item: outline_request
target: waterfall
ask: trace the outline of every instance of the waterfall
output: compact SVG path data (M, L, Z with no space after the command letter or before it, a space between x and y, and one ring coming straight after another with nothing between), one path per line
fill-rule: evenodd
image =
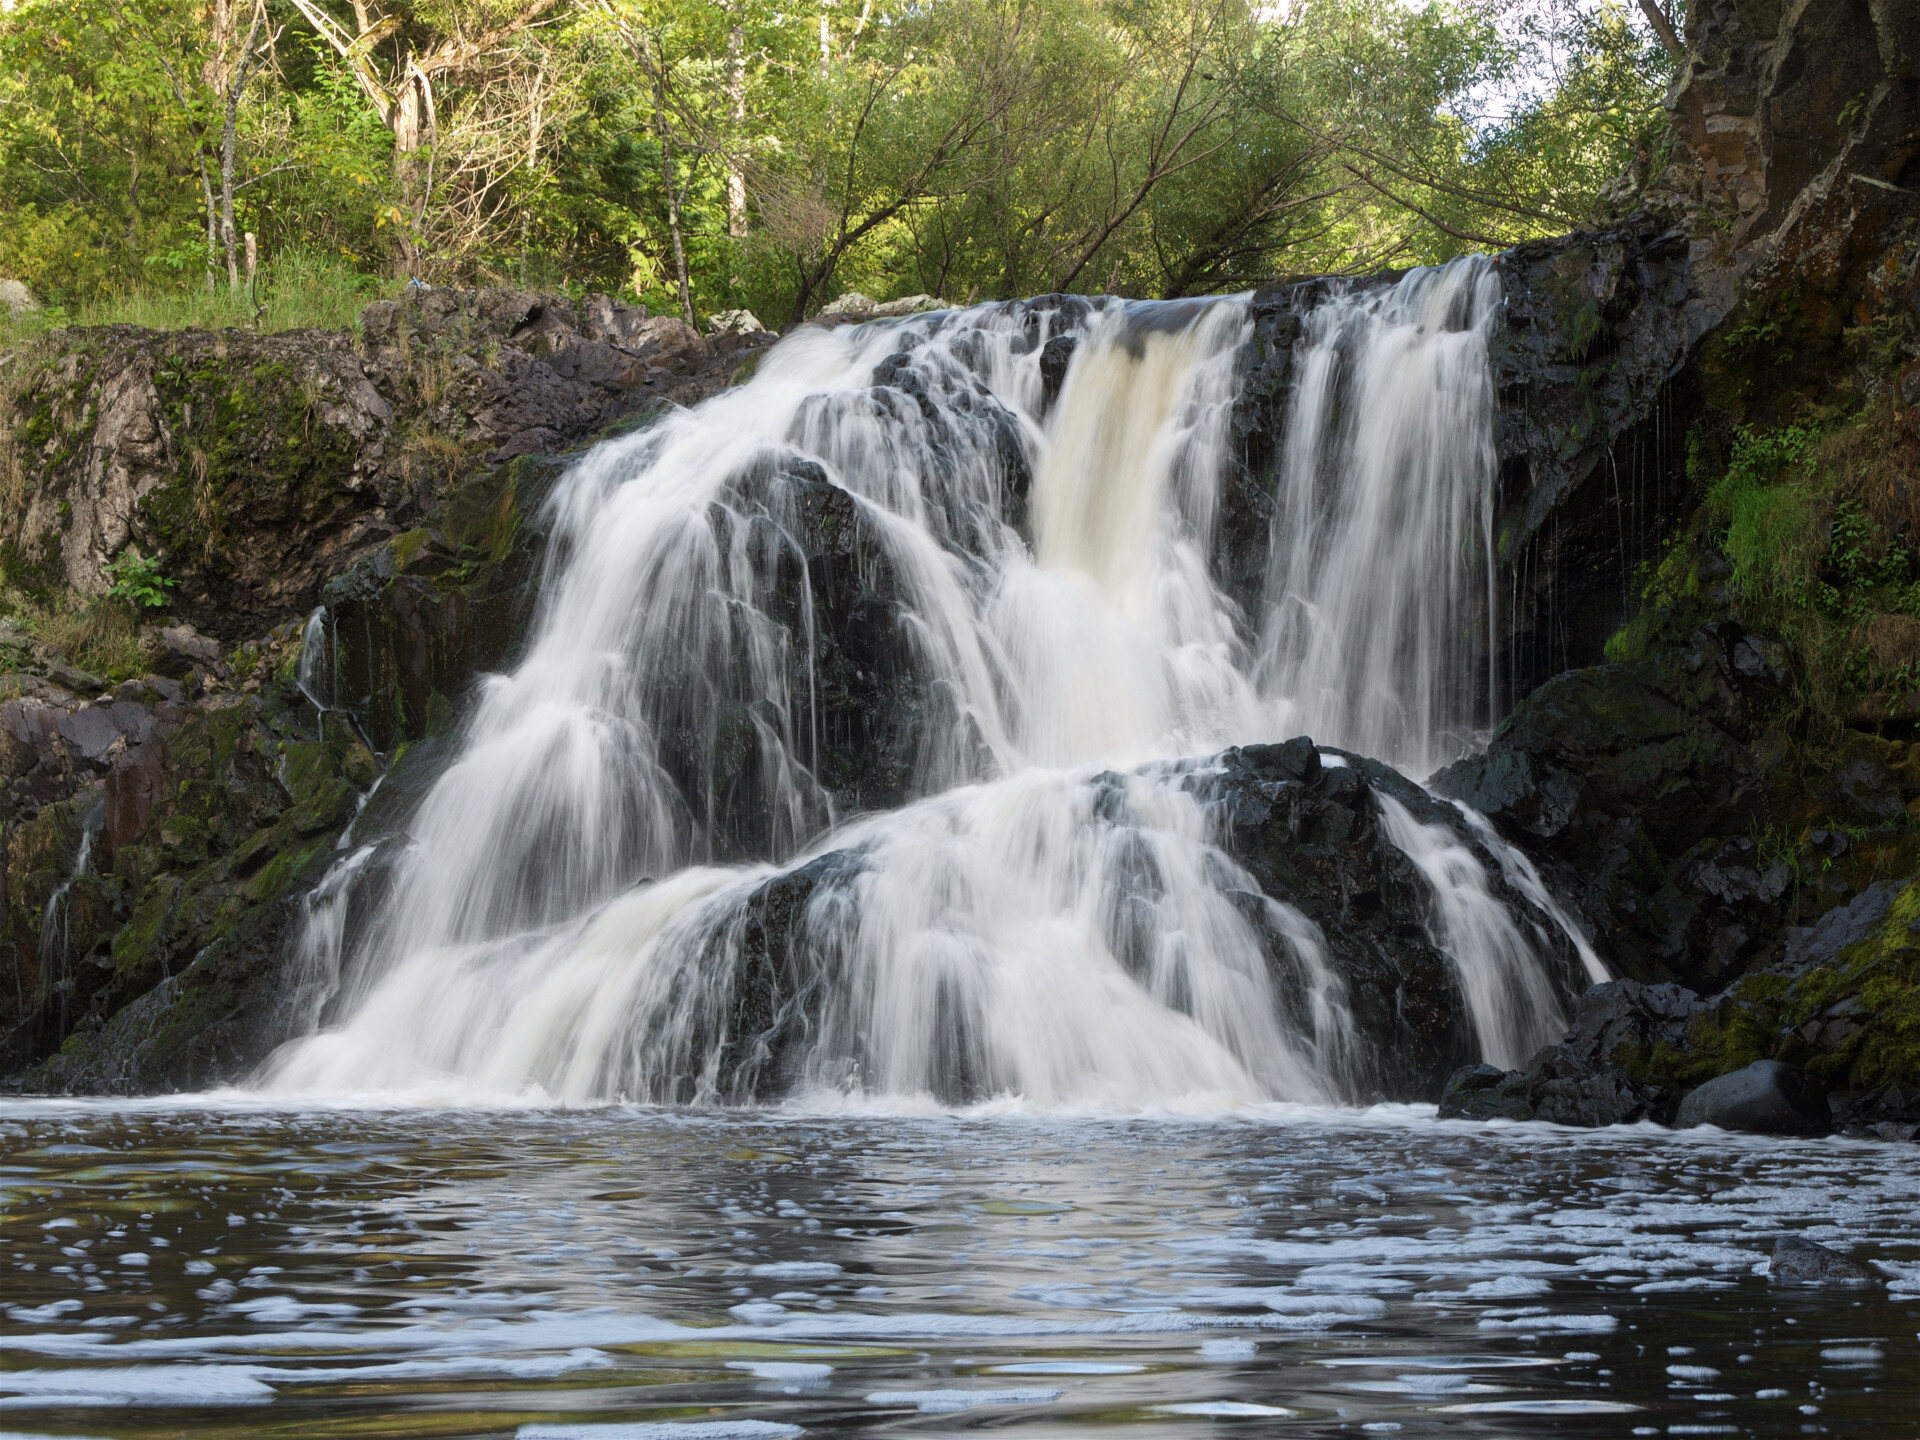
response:
M304 624L296 674L296 686L322 717L336 706L335 693L336 652L329 615L325 606L316 606Z
M377 912L347 935L337 894L314 901L302 965L333 988L330 1024L278 1053L262 1078L276 1089L729 1103L775 1095L1104 1107L1351 1098L1363 1042L1316 922L1255 884L1224 847L1220 819L1182 778L1200 756L1301 731L1421 770L1461 752L1494 693L1485 609L1492 414L1485 347L1498 284L1478 260L1411 276L1388 294L1334 295L1307 317L1275 506L1266 595L1231 595L1211 566L1249 303L1048 299L791 335L767 355L751 383L590 452L549 502L554 538L525 660L482 686L451 765L428 792L383 873ZM1512 1055L1559 1019L1529 923L1506 915L1488 882L1382 796L1381 825L1433 891L1432 939L1452 960L1483 1054Z
M1499 283L1489 263L1475 257L1438 270L1416 270L1390 289L1333 298L1304 317L1292 418L1285 437L1267 589L1262 658L1266 688L1290 701L1289 726L1425 775L1464 752L1476 731L1491 727L1498 688L1492 543L1495 400L1486 346L1499 310Z
M44 992L59 994L62 1034L66 1028L72 966L69 906L71 888L76 881L88 873L94 842L104 825L106 804L97 798L87 804L80 818L80 832L72 869L51 892L43 910L37 950Z

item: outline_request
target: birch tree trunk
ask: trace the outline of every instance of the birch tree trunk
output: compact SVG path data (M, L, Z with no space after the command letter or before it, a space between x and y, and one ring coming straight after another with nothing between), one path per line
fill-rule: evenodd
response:
M728 33L728 65L726 90L731 127L726 188L727 227L729 235L740 238L746 234L746 183L739 147L743 144L746 114L744 26L736 9L735 20Z

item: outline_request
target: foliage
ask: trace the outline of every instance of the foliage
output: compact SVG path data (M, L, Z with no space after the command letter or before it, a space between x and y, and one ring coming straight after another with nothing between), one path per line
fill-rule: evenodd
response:
M1657 164L1658 97L1672 69L1635 9L1609 0L1310 0L1264 8L1239 0L968 0L786 11L760 0L264 0L268 63L249 84L233 89L249 0L29 0L0 17L0 273L22 277L63 318L143 317L199 323L333 323L382 276L607 290L661 309L681 309L680 272L697 313L748 305L770 321L805 315L848 287L883 297L925 290L958 301L1058 289L1169 296L1218 292L1294 276L1441 260L1467 246L1508 243L1581 222L1611 177ZM215 262L224 184L238 230L257 235L264 269L244 299ZM325 295L291 297L294 273Z
M108 570L114 582L107 592L109 597L136 608L164 608L172 602L166 591L174 587L174 582L161 574L161 565L158 557L141 557L128 552L109 563Z
M1726 527L1722 546L1733 568L1733 588L1750 599L1777 602L1788 607L1804 607L1813 595L1816 562L1820 556L1820 511L1815 492L1792 472L1803 463L1816 435L1799 427L1785 427L1765 432L1743 427L1736 433L1726 473L1710 489L1705 507L1710 518Z
M253 288L239 293L149 279L120 290L108 291L69 307L51 306L13 318L0 309L0 345L10 345L57 326L131 324L155 329L244 328L270 334L300 328L356 329L361 311L369 302L391 296L397 287L391 280L363 273L338 258L294 247L262 265Z

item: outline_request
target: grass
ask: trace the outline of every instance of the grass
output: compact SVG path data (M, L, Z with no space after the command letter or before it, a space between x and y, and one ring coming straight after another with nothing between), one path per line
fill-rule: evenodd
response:
M0 349L12 348L61 325L86 326L126 323L158 330L240 328L270 333L305 328L358 330L358 314L368 303L392 296L399 284L389 278L370 276L313 252L292 249L262 264L253 292L230 292L222 281L210 295L198 276L175 284L146 286L108 295L67 308L52 306L17 318L0 311Z
M150 660L140 636L141 616L132 605L111 597L90 598L66 597L54 608L39 605L10 585L0 584L0 618L7 619L65 662L115 683L146 673ZM13 665L27 658L8 646L0 660Z

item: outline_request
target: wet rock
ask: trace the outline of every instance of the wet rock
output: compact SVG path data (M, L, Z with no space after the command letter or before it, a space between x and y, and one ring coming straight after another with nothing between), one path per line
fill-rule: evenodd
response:
M1677 1051L1688 1047L1691 1022L1706 1005L1696 993L1675 983L1652 985L1621 978L1592 986L1581 995L1564 1043L1589 1060L1615 1065L1642 1062L1661 1046Z
M1059 394L1078 343L1077 335L1058 335L1048 340L1041 350L1040 369L1042 380L1042 411L1050 410Z
M1697 630L1685 643L1641 660L1567 672L1529 695L1500 726L1485 751L1440 771L1431 784L1485 813L1505 836L1526 848L1560 892L1570 896L1605 958L1616 970L1643 981L1677 981L1702 993L1721 989L1778 940L1794 871L1754 842L1755 810L1767 802L1769 774L1757 747L1733 656L1754 637L1734 625Z
M1594 1062L1563 1045L1542 1048L1521 1070L1505 1071L1483 1064L1461 1068L1449 1079L1439 1102L1439 1118L1482 1120L1498 1118L1538 1121L1591 1128L1631 1122L1646 1117L1648 1103L1624 1073L1609 1065Z
M1769 1271L1769 1279L1774 1283L1825 1286L1855 1287L1885 1283L1879 1275L1829 1247L1797 1237L1782 1237L1776 1242Z
M1825 1095L1798 1071L1780 1061L1764 1059L1710 1081L1689 1093L1681 1102L1675 1122L1677 1129L1709 1124L1723 1129L1775 1135L1814 1136L1829 1134L1833 1125Z
M1843 905L1828 912L1813 926L1787 929L1783 959L1769 970L1787 976L1801 976L1818 967L1834 965L1841 951L1869 937L1882 923L1896 899L1909 882L1877 882Z

